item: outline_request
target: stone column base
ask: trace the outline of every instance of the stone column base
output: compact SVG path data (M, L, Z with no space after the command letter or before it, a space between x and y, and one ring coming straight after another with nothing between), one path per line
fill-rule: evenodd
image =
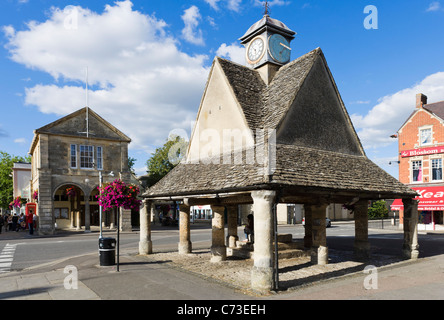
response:
M236 246L236 243L239 239L239 237L237 236L228 236L227 239L227 243L228 247L233 248L237 247Z
M251 288L255 291L262 293L267 293L271 291L272 290L273 276L273 268L271 267L259 267L253 266L252 270L251 271Z
M355 256L359 259L368 259L370 256L370 245L368 241L361 241L355 240L354 245L354 252Z
M215 263L220 262L226 260L226 247L224 246L212 246L211 249L211 257L210 262Z
M403 249L403 256L405 259L409 259L414 260L418 259L419 253L420 252L416 249L414 249L409 246L404 246Z
M328 264L328 247L324 246L320 246L318 247L312 247L311 250L311 263L313 264L324 265Z
M192 245L191 241L187 241L189 242L179 242L178 245L178 250L179 254L188 254L192 252Z
M152 248L152 241L140 241L139 244L139 254L142 255L152 254L153 253Z

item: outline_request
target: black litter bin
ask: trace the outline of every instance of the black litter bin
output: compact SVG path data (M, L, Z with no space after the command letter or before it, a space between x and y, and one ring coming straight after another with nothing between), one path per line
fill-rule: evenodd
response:
M99 238L99 250L100 262L100 266L110 266L115 265L116 240L113 238Z

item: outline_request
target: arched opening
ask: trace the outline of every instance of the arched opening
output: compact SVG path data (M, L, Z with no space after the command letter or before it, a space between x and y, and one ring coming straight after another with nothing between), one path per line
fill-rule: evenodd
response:
M81 186L73 183L66 183L57 187L53 194L53 208L54 219L57 229L63 229L72 228L89 230L90 226L99 226L99 207L97 201L98 189L94 188L89 192L84 190ZM86 216L89 212L89 218Z

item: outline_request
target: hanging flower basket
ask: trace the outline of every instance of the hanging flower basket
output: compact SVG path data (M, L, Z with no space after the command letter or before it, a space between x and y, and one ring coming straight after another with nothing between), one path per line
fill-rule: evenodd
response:
M72 198L76 196L76 192L75 187L68 187L66 190L66 194L67 196Z
M105 210L117 207L122 207L125 209L130 209L138 211L141 204L141 200L138 200L137 197L140 192L139 187L131 184L126 184L119 179L117 179L109 184L105 184L102 188L98 187L99 193L97 197L99 205L103 207Z
M10 210L11 209L16 208L20 208L23 203L24 205L27 201L26 199L22 199L21 196L17 196L9 205Z
M38 202L38 194L39 196L38 190L35 190L33 194L32 199L36 202Z

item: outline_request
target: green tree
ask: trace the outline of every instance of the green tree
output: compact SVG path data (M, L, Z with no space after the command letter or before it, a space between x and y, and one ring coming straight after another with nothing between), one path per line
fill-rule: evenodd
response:
M0 151L0 207L4 208L8 208L9 203L13 201L13 185L12 170L14 162L30 162L30 157L12 156L5 152Z
M179 136L171 136L162 147L157 148L150 158L147 161L147 172L149 176L147 182L148 187L152 186L160 180L178 164L182 159L185 156L188 144L185 139Z
M368 215L369 219L375 219L387 217L389 211L384 200L380 200L373 202L372 206L368 209Z
M137 160L138 159L136 159L132 157L128 157L128 168L132 173L136 173L135 172L134 166Z

